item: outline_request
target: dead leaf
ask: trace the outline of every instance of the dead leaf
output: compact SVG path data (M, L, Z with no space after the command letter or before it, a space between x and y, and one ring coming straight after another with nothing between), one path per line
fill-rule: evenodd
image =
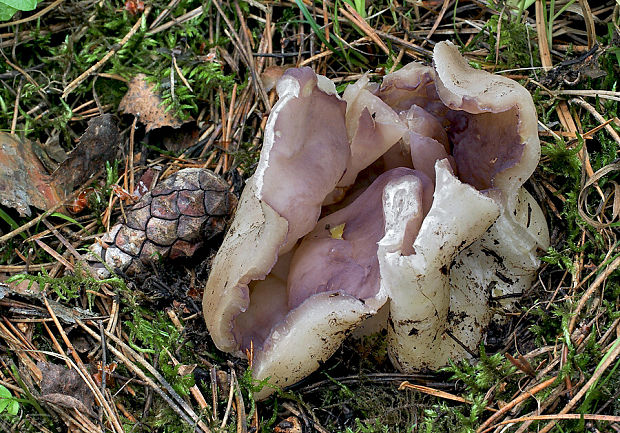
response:
M84 413L94 416L92 407L94 403L94 398L92 393L88 386L76 370L70 370L62 366L45 362L38 362L37 367L42 371L42 378L40 386L41 390L41 400L68 408L72 408Z
M178 375L183 376L185 376L193 373L194 370L197 366L197 364L193 364L189 365L180 365L178 369Z
M33 151L32 143L25 139L20 139L16 136L0 131L0 205L16 209L21 216L31 217L30 205L40 209L49 209L61 200L57 192L51 184L51 178L47 173Z
M66 196L71 194L75 188L85 184L89 179L105 166L106 161L112 161L117 153L120 136L116 123L111 114L105 114L89 120L87 129L80 138L77 146L60 165L53 175L53 180L57 190Z
M73 192L74 187L81 186L104 166L105 162L112 160L115 156L119 139L119 131L111 115L105 114L89 121L87 130L82 136L78 145L59 166L52 176L49 175L36 154L43 154L41 147L29 141L7 133L0 132L0 205L15 208L21 216L31 217L30 205L43 210L52 208Z
M169 133L164 134L161 139L164 147L169 151L174 153L178 153L194 145L198 142L200 130L194 122L190 123L187 123L178 129L169 131Z
M121 101L119 106L119 110L127 114L132 114L138 117L139 121L146 125L146 132L155 129L166 126L174 128L179 128L183 123L170 112L165 111L166 107L162 106L162 98L153 91L155 85L147 82L145 74L138 74L133 78L129 84L129 89Z
M60 163L67 159L68 156L66 151L60 146L58 134L57 133L54 137L49 139L47 143L33 143L33 150L36 155L49 173L50 173L57 169Z

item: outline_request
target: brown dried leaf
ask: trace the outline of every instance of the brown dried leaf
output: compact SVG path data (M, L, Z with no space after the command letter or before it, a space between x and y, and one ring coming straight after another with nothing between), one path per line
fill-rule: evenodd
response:
M113 160L116 154L120 138L118 127L111 114L105 114L89 120L87 129L80 138L77 146L60 165L58 169L53 173L53 180L57 190L67 195L71 194L75 188L84 184L94 175L105 166L105 162Z
M165 112L166 107L162 106L162 101L160 96L154 93L154 84L147 82L145 74L138 74L130 81L128 91L123 98L119 106L119 110L127 114L132 114L138 117L141 123L146 124L146 131L166 126L174 128L178 128L182 125L181 121L169 112Z
M72 369L70 370L62 366L45 362L38 362L37 365L42 372L41 389L41 399L47 402L59 405L64 407L76 409L80 412L94 415L92 408L94 401L93 394L78 372Z
M49 173L51 173L56 170L61 162L67 159L68 156L64 149L60 146L58 137L57 136L45 143L33 143L33 151Z
M0 131L0 205L15 208L21 216L31 216L30 205L43 210L51 208L61 200L57 192L51 184L51 178L47 173L33 151L32 143L25 139L21 140L16 136Z
M180 365L178 369L178 375L181 376L185 376L193 373L193 372L197 366L197 364L192 364L188 365Z
M200 130L194 122L190 123L187 123L180 128L175 130L168 130L162 137L163 146L170 152L178 153L194 145L198 142Z

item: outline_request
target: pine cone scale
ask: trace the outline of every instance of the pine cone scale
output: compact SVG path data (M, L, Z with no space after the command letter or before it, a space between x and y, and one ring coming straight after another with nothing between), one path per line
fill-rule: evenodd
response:
M191 168L181 170L161 182L145 195L126 212L126 222L117 224L101 238L107 249L96 243L91 246L88 260L101 278L106 277L110 274L99 261L98 257L111 268L130 273L138 272L144 269L144 265L162 258L175 258L193 255L204 242L222 233L226 226L226 218L236 206L237 199L229 190L229 186L223 179L206 169Z

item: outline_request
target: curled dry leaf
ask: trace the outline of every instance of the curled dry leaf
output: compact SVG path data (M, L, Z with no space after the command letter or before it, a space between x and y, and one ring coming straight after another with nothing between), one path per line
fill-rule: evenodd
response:
M87 129L80 138L76 148L69 153L67 157L53 174L53 180L57 190L61 190L68 196L75 188L84 184L105 166L105 162L114 160L119 147L120 136L118 127L112 115L104 114L89 120Z
M32 143L25 139L20 139L16 136L0 131L0 190L0 204L17 210L21 216L31 216L30 206L42 209L48 209L58 203L61 199L51 182L52 178L47 173L33 151Z
M132 114L138 117L139 121L146 125L146 131L148 131L166 126L174 128L178 128L184 123L174 116L170 111L166 112L166 107L162 105L162 100L160 96L154 92L155 84L147 82L145 74L138 74L130 81L128 90L121 101L119 106L119 110L127 114Z
M116 153L119 140L119 131L111 115L107 114L91 119L88 123L88 127L75 148L52 175L48 174L36 155L33 144L29 141L0 131L0 205L17 209L21 216L31 216L30 205L39 209L50 209L70 195L75 187L81 186L104 166L105 162L113 159Z
M274 429L274 433L303 433L302 425L301 422L297 416L291 416L281 421Z
M598 196L600 203L597 207L588 203L589 194L594 185L598 185L598 181L612 173L620 171L620 163L611 163L601 168L587 180L580 191L578 199L579 208L578 209L580 216L589 224L598 229L603 229L608 227L615 222L620 214L620 185L614 181L609 182L603 193L603 197ZM588 209L591 207L597 209L597 215L589 215ZM608 211L611 207L611 212Z
M76 409L80 412L95 416L92 407L94 403L94 396L86 383L76 370L72 369L68 369L62 366L45 362L38 362L37 365L42 374L42 379L40 384L41 392L41 400L68 408Z

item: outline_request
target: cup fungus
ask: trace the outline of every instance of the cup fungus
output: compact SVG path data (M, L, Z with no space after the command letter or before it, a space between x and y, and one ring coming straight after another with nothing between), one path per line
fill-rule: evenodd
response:
M381 309L389 312L380 325L388 328L388 344L391 361L402 371L441 367L450 359L462 359L476 349L501 300L519 294L530 286L538 266L535 249L548 246L547 226L539 206L522 187L538 162L540 151L535 110L529 93L515 81L471 68L451 43L443 42L435 46L432 68L414 62L385 77L379 86L364 77L347 88L341 99L330 81L307 68L289 69L277 84L279 99L269 116L258 170L247 182L232 225L215 259L204 295L204 316L213 340L220 349L243 356L253 347L253 375L278 386L290 385L312 372L335 351L349 333ZM258 397L266 397L271 391L265 387Z

